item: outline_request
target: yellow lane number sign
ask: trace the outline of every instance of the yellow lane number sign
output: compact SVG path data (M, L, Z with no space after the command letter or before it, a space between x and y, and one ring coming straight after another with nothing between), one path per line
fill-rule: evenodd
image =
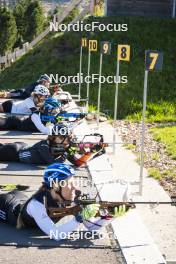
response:
M96 52L98 49L98 41L96 40L89 40L89 51L92 52Z
M102 41L101 44L101 53L105 55L110 55L111 53L111 43L107 41Z
M146 51L145 52L145 69L149 71L157 71L162 70L163 64L163 53L158 51L148 50Z
M123 61L130 61L130 46L128 45L118 45L117 52L117 57L120 62L120 60Z

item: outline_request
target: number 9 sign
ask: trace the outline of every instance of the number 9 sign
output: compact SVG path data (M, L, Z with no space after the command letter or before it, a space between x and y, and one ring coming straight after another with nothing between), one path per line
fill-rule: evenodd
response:
M120 60L123 61L130 61L130 46L128 45L118 45L117 53L118 55L117 57L120 62Z
M101 44L101 53L105 55L110 55L111 53L111 43L107 41L102 41Z
M161 52L151 50L147 50L146 52L145 50L145 69L149 71L155 71L162 70L163 60L163 53Z

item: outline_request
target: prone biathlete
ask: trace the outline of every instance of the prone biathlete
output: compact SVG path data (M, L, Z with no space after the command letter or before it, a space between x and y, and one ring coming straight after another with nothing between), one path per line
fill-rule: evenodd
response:
M106 151L102 148L95 151L95 145L92 149L86 150L83 149L82 144L75 147L75 143L73 146L72 143L73 137L72 133L65 124L60 123L60 124L55 125L54 130L57 131L57 135L49 135L46 140L39 141L39 142L29 147L25 142L20 142L0 144L0 162L18 162L32 164L50 164L56 162L62 162L66 161L66 159L76 166L85 166L90 159L94 158L98 155L102 154Z
M108 212L104 212L102 216L96 216L99 211L99 204L90 204L80 209L80 212L75 213L72 219L63 224L58 225L54 224L59 221L50 215L50 208L57 208L60 206L67 208L67 206L74 206L76 200L81 194L80 190L76 189L74 185L74 178L75 172L71 166L60 163L56 163L47 167L44 172L44 183L34 195L30 198L19 191L13 191L6 194L0 194L0 221L16 226L18 229L22 228L37 227L52 239L58 241L62 239L63 232L69 236L69 234L77 229L81 223L90 231L99 229L103 226L109 224L112 219L116 214L111 215L110 219ZM64 185L59 184L64 181Z
M4 98L17 99L25 99L31 96L31 94L34 90L37 85L42 85L49 89L50 83L50 79L48 75L46 74L42 74L39 79L35 82L31 84L26 87L20 89L8 91L4 91L0 92L0 97Z
M71 94L69 92L63 91L58 91L60 92L56 93L57 94L53 96L58 99L61 103L62 109L64 111L69 111L73 109L74 109L74 110L78 108L75 102L72 98Z
M11 116L4 118L5 117L0 117L0 130L9 130L26 131L37 132L39 131L44 134L49 135L51 130L54 125L50 124L49 126L46 126L47 122L41 120L41 114L44 113L45 115L49 115L53 114L59 109L60 105L60 103L55 99L51 97L50 97L45 100L44 105L42 105L39 109L38 111L37 109L29 116L23 116L25 117L17 116Z
M0 104L0 112L2 113L21 114L31 114L36 111L43 105L45 100L50 94L49 90L44 86L43 85L40 85L36 86L30 97L29 97L26 99L21 101L17 101L15 102L12 100L8 100Z

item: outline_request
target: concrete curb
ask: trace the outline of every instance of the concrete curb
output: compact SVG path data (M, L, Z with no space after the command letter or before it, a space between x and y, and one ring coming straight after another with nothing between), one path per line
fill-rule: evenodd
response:
M142 221L136 210L134 210L119 218L112 222L112 229L122 251L124 257L127 264L166 264L166 261L159 250ZM125 201L128 197L126 188L123 189L116 184L116 188L110 186L109 180L117 180L116 176L111 165L110 157L105 154L88 163L89 171L102 200L106 200L113 201L115 196L115 200L119 199L119 201ZM86 124L86 132L92 132ZM100 185L103 184L103 187Z

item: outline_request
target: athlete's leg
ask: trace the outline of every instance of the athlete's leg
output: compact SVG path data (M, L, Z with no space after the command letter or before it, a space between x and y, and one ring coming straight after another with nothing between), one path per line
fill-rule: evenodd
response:
M1 104L0 105L0 112L9 113L11 113L12 105L13 105L13 101L11 100L7 100Z
M14 226L16 226L17 222L17 219L20 212L20 208L22 204L23 204L27 201L28 197L21 192L16 190L15 190L5 194L0 194L0 221L3 221L8 223Z
M1 103L0 106L0 112L3 113L4 111L4 109Z
M0 117L0 130L3 129L6 123L6 118Z
M4 194L0 194L0 222L6 222L7 220L7 213L5 209L6 197L6 195Z
M22 142L15 142L17 143L13 143L1 144L0 147L0 161L6 161L19 162L19 156L18 154L19 150L27 146L26 145L26 144Z

